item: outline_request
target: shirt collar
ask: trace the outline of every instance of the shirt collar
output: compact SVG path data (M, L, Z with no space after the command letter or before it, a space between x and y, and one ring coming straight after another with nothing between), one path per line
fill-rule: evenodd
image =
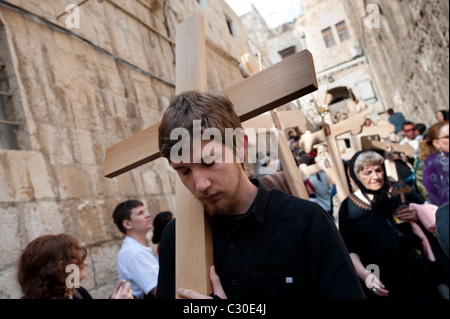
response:
M267 205L269 193L269 189L265 186L259 182L260 181L256 179L252 179L251 181L257 188L258 186L258 192L256 197L254 201L246 214L252 214L259 223L262 224L264 223L264 219L267 208Z
M242 220L253 217L258 223L263 224L265 215L267 209L267 205L269 192L268 188L263 185L256 179L251 179L252 184L258 188L257 194L249 209L245 213L241 215L231 215L233 216L225 215L217 215L213 217L213 221L218 225L222 225L224 221L235 221Z

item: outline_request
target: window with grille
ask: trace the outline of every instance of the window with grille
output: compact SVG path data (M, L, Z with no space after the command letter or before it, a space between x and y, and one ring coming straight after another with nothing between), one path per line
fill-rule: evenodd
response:
M332 46L336 44L336 43L333 36L331 27L329 27L323 30L322 29L322 34L325 44L327 48Z
M233 22L231 19L227 18L226 17L226 22L228 27L229 33L234 37L236 37L236 35Z
M346 21L341 21L343 22L340 22L335 25L337 33L338 33L341 42L342 42L350 38L345 22Z
M285 58L296 53L296 49L295 46L290 46L292 47L289 47L285 49L278 52L280 55L282 59L286 59Z
M8 54L7 48L6 34L3 25L0 24L0 149L16 149L18 148L16 136L16 131L20 125L14 120L14 108L12 100L12 96L9 84L9 78L7 72L7 67L6 63L9 63L9 59L5 58Z

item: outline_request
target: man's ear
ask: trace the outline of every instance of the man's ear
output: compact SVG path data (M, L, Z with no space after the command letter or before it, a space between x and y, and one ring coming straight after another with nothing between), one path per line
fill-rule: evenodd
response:
M122 221L122 225L126 230L130 230L132 228L131 221L126 219Z
M236 154L238 158L241 163L244 163L248 150L248 138L247 134L244 133L243 137L240 139L240 143L237 143Z

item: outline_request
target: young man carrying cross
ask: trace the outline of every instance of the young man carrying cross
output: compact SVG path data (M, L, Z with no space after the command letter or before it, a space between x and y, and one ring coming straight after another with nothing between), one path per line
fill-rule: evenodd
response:
M173 98L163 117L159 130L159 148L162 156L167 158L185 186L202 204L212 221L214 257L215 267L211 267L211 278L215 295L224 298L365 298L349 256L336 227L328 214L319 206L311 202L294 197L277 190L268 190L257 181L248 179L242 166L247 148L247 139L231 102L225 96L189 91L180 94ZM167 225L162 237L160 249L160 271L158 281L157 298L169 299L174 298L174 289L180 297L196 299L211 298L194 291L175 286L175 221ZM193 140L198 119L203 138L199 144ZM237 134L231 138L228 128ZM191 138L187 138L181 132L188 132ZM185 144L180 143L179 134L184 140ZM204 138L214 134L213 140Z

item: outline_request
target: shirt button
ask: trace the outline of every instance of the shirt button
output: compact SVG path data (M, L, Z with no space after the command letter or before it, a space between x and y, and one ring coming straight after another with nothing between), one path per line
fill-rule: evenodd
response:
M235 244L231 243L230 245L229 243L229 249L231 250L235 249Z
M238 282L236 279L233 279L231 282L232 286L237 286Z

